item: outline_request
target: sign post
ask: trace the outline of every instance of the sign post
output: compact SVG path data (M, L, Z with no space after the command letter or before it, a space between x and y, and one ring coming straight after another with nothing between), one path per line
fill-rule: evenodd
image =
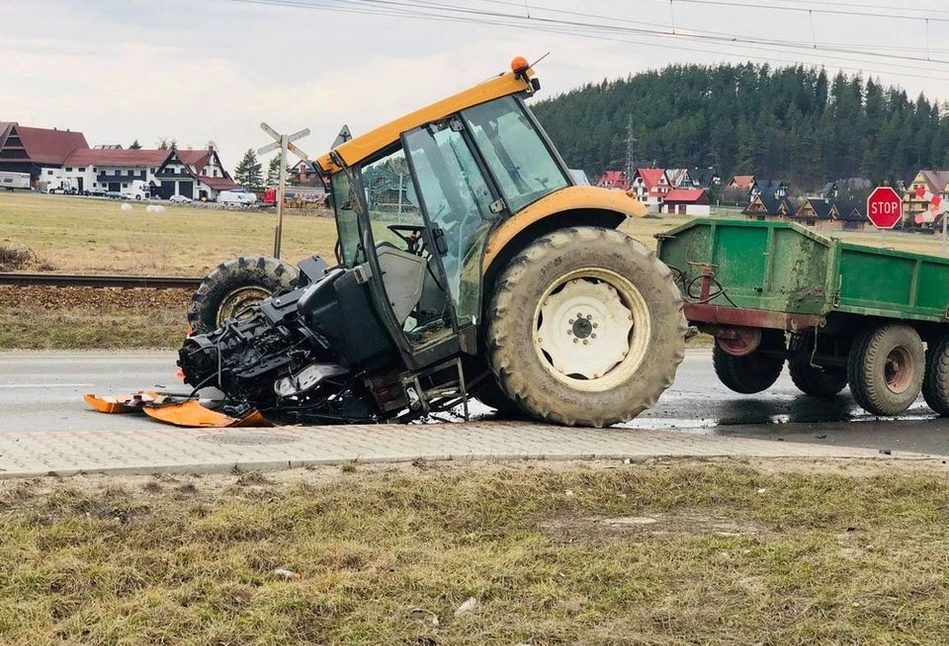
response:
M902 215L902 199L892 187L876 187L867 199L867 215L872 224L881 231L881 245L885 243L885 231L894 228L900 222Z
M281 134L264 122L260 124L262 130L273 138L274 142L258 149L258 155L265 155L276 150L280 149L280 164L278 185L276 193L277 219L275 234L273 255L275 259L280 259L283 222L283 206L286 182L287 152L292 152L303 161L307 162L307 155L300 149L292 143L310 134L309 129L304 129L290 135Z

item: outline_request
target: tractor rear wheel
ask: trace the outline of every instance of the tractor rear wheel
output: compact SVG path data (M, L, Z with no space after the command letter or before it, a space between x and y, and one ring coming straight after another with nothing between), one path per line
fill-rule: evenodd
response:
M916 331L908 325L890 323L871 326L859 334L853 344L848 359L848 379L853 397L862 408L874 415L897 415L905 411L916 399L920 392L925 372L925 353L922 341Z
M680 293L667 266L642 244L615 230L593 227L577 227L557 230L540 238L516 255L497 280L486 333L487 359L502 391L526 412L542 420L569 425L602 427L630 420L655 403L662 392L672 384L676 370L684 355L684 337L687 330Z
M270 297L275 291L291 289L298 276L298 269L273 258L261 257L240 257L221 264L205 277L193 296L188 318L193 334L209 332L217 328L227 319L238 317L248 306Z

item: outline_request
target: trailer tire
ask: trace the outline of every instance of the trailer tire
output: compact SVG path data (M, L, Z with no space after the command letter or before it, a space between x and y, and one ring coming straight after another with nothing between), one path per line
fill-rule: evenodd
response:
M247 307L268 297L276 291L291 289L298 276L298 269L273 258L260 256L238 257L221 264L205 277L194 294L187 316L193 334L204 333L214 330L225 320L236 316Z
M667 266L642 244L615 230L587 226L566 228L544 235L518 253L499 276L488 313L489 323L485 335L487 361L502 391L527 413L542 420L572 426L602 427L630 420L655 403L662 392L672 384L676 370L684 355L684 337L687 330L680 293Z
M784 352L786 345L784 333L779 330L763 329L759 347L745 356L735 356L727 353L716 343L713 349L713 367L720 381L729 389L740 394L754 394L764 391L775 383L783 370L784 357L767 356L766 352Z
M872 326L866 329L856 337L848 358L848 376L851 392L859 405L871 414L889 416L901 414L915 401L921 390L925 371L925 354L922 341L916 331L908 325L890 323Z
M923 396L928 406L941 417L949 417L949 334L928 345L926 353L926 366L922 389Z
M819 368L811 365L811 352L813 348L814 338L813 334L803 335L799 334L792 337L790 348L793 354L788 362L790 377L797 388L807 395L822 397L832 397L841 392L847 385L847 373L846 368Z

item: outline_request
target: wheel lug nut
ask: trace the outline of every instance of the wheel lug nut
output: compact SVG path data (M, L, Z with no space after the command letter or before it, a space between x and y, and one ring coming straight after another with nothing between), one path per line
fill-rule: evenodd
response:
M568 322L568 324L572 324L574 323L574 319L569 319Z
M574 343L578 343L579 341L579 339L575 338L573 340Z
M583 343L584 345L588 345L589 341L586 339L584 339Z
M597 323L593 323L593 328L597 328L598 326L598 324Z
M597 333L592 333L591 336L591 338L595 339L597 335L595 334Z
M579 313L577 313L577 318L583 318L583 317L582 313L577 312Z
M592 314L589 314L585 317L589 320L593 319L592 318Z

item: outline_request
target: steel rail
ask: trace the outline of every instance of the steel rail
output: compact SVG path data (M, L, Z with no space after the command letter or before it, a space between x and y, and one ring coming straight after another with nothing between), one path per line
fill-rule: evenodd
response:
M0 285L30 286L116 288L180 289L196 289L201 283L201 278L169 276L90 275L76 274L9 272L0 272Z

